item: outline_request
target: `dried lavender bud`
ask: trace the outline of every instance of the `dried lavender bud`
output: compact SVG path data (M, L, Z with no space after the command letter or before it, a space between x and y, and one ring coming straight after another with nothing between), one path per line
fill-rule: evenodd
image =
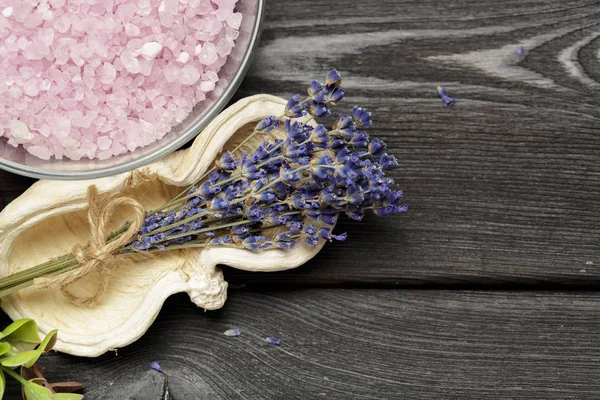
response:
M234 337L240 336L241 333L239 329L237 328L233 328L225 331L224 334L225 336Z
M455 99L447 95L445 89L438 85L437 90L437 91L440 97L443 101L445 107L453 106L455 103Z
M150 364L150 366L151 368L159 372L164 373L164 371L161 366L159 362L155 361Z
M286 117L291 118L298 118L306 114L305 106L299 101L300 94L296 94L289 100L285 107L285 111L284 113Z
M519 63L523 61L524 50L524 46L518 46L516 52L516 63Z
M267 337L265 340L269 343L273 345L279 346L281 342L280 341L278 338L274 337Z

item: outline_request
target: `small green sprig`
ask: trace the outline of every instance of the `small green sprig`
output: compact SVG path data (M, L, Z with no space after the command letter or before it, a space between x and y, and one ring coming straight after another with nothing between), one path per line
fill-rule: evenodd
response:
M83 389L82 385L76 382L69 382L50 384L42 375L42 370L37 361L41 355L50 351L56 343L57 337L57 330L50 331L43 339L39 338L37 325L34 320L26 318L15 321L0 333L0 400L3 398L5 387L5 374L17 380L22 386L22 395L25 400L81 400L84 395L71 393ZM20 374L14 371L20 366Z

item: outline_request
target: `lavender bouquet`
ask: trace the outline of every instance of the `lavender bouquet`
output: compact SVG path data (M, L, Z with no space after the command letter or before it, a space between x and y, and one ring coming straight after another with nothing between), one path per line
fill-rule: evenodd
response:
M68 291L67 287L95 269L102 267L109 271L119 257L137 257L176 249L230 246L256 251L273 247L285 250L303 242L313 246L324 240L346 240L346 234L335 234L331 231L341 213L359 222L369 210L381 217L407 211L407 206L401 203L403 192L394 188L395 182L385 174L399 166L394 156L387 154L386 144L380 139L370 137L364 130L372 125L371 113L361 107L354 107L350 115L331 116L331 110L344 96L340 74L334 69L327 75L325 83L312 81L304 98L297 94L288 101L283 115L269 117L259 122L246 139L232 151L223 152L214 165L203 177L158 209L144 211L138 203L133 205L139 216L115 232L102 233L85 246L80 246L71 253L0 279L0 297L34 284L39 288L60 287L67 298L82 305L92 306L99 300L107 285L107 279L101 280L99 292L89 298L79 298ZM92 186L89 194L91 214L105 215L123 199L99 199ZM238 152L246 142L259 135L265 139L252 153ZM277 129L285 129L286 140L274 139L269 133ZM324 119L333 121L330 128L319 122Z

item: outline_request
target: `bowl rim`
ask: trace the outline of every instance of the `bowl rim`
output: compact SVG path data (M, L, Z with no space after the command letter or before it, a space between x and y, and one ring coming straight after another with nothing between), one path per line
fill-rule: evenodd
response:
M28 177L38 179L63 180L81 180L102 178L128 172L151 163L175 151L197 136L225 107L231 99L241 84L250 67L260 42L261 30L265 12L265 0L256 0L256 15L248 47L240 63L240 67L236 72L230 82L222 93L202 118L184 134L180 135L154 152L119 164L87 171L58 171L26 166L22 164L0 158L0 168L9 172Z

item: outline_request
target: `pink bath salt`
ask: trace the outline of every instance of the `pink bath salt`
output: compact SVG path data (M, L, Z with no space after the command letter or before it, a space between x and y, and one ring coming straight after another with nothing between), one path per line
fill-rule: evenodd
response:
M185 119L197 103L205 100L209 92L222 90L219 72L231 53L237 37L242 15L235 9L237 0L30 0L0 0L0 136L4 136L12 146L24 146L33 156L43 159L106 159L150 144L166 135L172 127Z
M30 153L39 158L45 160L49 160L53 154L52 153L47 147L43 146L31 146L26 149L30 152Z

